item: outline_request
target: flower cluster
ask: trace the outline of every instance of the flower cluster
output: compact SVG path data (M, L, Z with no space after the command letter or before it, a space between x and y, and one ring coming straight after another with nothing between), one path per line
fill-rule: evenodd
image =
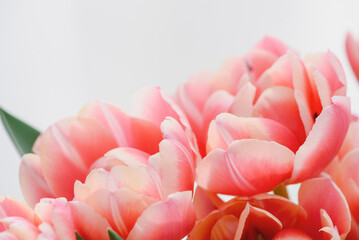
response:
M301 58L297 52L274 38L266 37L244 56L230 59L216 72L203 72L195 75L187 82L180 85L172 97L157 87L146 87L135 94L131 115L114 105L98 101L87 103L76 116L64 119L52 125L37 137L31 152L23 155L20 170L20 185L27 205L6 196L0 196L0 239L86 239L169 239L249 239L359 239L359 119L351 113L350 99L346 96L346 78L340 62L332 52L314 54ZM359 46L350 34L347 39L348 56L354 71L359 78ZM297 202L288 198L286 186L300 183Z

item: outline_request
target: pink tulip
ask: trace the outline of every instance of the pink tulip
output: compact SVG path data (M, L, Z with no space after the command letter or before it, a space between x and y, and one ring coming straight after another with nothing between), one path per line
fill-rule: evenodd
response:
M197 220L197 222L190 235L190 239L258 239L259 236L263 239L345 239L350 229L350 214L347 202L338 187L327 177L309 179L302 183L299 193L299 205L279 196L268 194L261 194L250 197L238 197L223 204L206 216Z
M232 59L217 73L197 75L192 79L178 88L175 98L186 114L198 140L199 148L203 158L199 163L197 169L197 179L199 186L211 192L235 195L252 195L272 190L281 183L298 183L316 176L327 167L337 154L347 132L351 116L349 99L345 97L346 89L346 81L341 64L332 52L310 55L301 60L298 54L273 38L265 38L249 53L243 57ZM322 144L328 141L332 144ZM196 89L201 89L199 94Z
M63 240L76 239L75 235L75 231L86 239L109 239L107 231L109 226L106 220L96 213L89 207L85 204L80 202L68 202L64 199L43 199L35 207L34 211L29 207L15 200L5 197L1 197L0 202L0 239L12 239L27 240L44 239Z
M173 118L168 118L161 123L163 139L159 145L159 152L152 156L139 150L128 148L118 148L107 153L101 162L104 166L108 166L110 161L111 168L94 169L83 184L79 180L75 184L75 199L86 203L108 220L112 228L125 239L181 239L188 234L194 225L195 217L191 191L193 190L196 153L192 151L191 141L187 137L185 128Z
M352 35L351 33L348 33L346 37L346 44L345 42L346 52L347 56L352 69L358 81L359 79L359 44L358 39L355 39Z
M24 155L20 170L20 182L24 196L28 203L33 206L43 197L66 197L69 201L74 197L73 187L75 180L84 181L92 169L106 166L102 165L107 163L107 167L111 167L111 161L103 158L104 154L110 150L118 147L134 149L150 155L157 153L161 147L169 150L161 152L164 158L171 158L170 154L177 152L176 145L164 141L159 144L164 138L172 138L167 135L165 128L161 134L160 124L167 116L176 118L185 130L185 138L190 138L190 153L195 152L197 148L190 128L184 115L171 99L158 88L146 88L143 92L143 100L154 104L151 109L159 109L157 103L164 107L161 113L151 116L144 114L144 118L131 117L115 106L107 103L95 102L90 103L81 109L77 117L65 119L51 126L39 137L34 146L35 154L28 154ZM152 98L147 101L147 97ZM168 161L176 161L172 159Z
M358 139L359 125L359 121L357 118L353 118L348 131L346 137L337 157L326 170L332 177L341 189L347 200L351 211L352 221L351 231L348 236L348 239L359 239L359 205L358 201L359 195L359 144Z

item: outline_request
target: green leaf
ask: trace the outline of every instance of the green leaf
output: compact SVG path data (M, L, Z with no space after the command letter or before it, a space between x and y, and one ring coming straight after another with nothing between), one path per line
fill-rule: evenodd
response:
M39 136L40 132L32 127L13 116L0 107L0 116L6 130L17 150L21 156L27 153L31 153L32 151L32 147L37 137Z
M123 240L116 232L109 228L108 231L108 235L109 233L110 240Z
M81 237L77 231L75 231L76 239L77 240L83 240L85 239Z

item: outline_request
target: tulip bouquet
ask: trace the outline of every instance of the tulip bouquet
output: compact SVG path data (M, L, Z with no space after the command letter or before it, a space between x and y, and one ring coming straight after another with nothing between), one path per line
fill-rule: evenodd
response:
M193 76L189 81L180 85L174 95L169 95L157 87L146 87L135 94L131 115L114 105L98 101L88 103L75 116L58 121L41 133L3 110L1 116L5 126L22 157L19 173L21 189L27 205L7 196L0 196L0 239L83 239L87 240L116 239L201 239L359 239L359 118L351 114L350 100L346 95L346 78L340 62L332 52L314 54L301 58L297 52L275 38L265 37L244 56L230 59L217 72L203 72ZM359 76L359 43L349 34L347 40L347 53L355 73ZM299 183L298 201L289 200L286 186Z

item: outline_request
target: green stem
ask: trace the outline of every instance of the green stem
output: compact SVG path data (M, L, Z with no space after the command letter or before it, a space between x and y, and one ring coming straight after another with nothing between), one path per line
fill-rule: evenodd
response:
M288 199L289 199L289 197L286 186L283 184L281 184L277 186L274 190L274 194L284 197Z

